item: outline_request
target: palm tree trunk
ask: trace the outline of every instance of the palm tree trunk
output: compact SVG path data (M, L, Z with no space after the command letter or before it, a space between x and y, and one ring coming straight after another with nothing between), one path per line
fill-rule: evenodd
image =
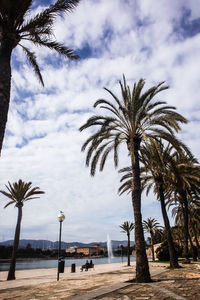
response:
M132 198L132 202L134 214L135 226L135 238L136 260L136 282L150 282L151 280L149 269L148 261L146 252L146 248L142 223L141 206L141 183L140 174L139 157L138 153L140 145L140 140L135 139L134 141L130 142L129 148L130 150L133 179Z
M191 235L189 233L189 240L192 254L193 260L193 261L197 261L196 249L195 248L192 241Z
M153 240L153 236L152 232L150 232L151 238L151 242L152 256L152 260L155 261L154 248Z
M20 231L21 226L22 212L22 205L18 205L18 215L16 228L15 233L13 248L12 252L12 256L9 270L7 280L15 280L15 275L16 259L16 255L19 243Z
M11 78L11 71L10 62L13 45L12 46L12 41L8 39L2 39L0 43L0 154L2 153L1 152L4 136L7 120L10 98Z
M128 249L128 253L127 258L128 256L128 261L127 265L130 266L130 234L127 234L128 239L128 243L127 247Z
M183 218L183 226L184 240L184 244L183 257L185 258L184 263L190 263L189 256L188 242L189 238L188 221L188 204L187 199L185 195L181 195L182 200L181 203Z
M161 206L162 214L166 231L167 233L167 239L169 252L170 260L170 267L173 268L179 268L178 261L175 251L173 240L171 232L171 229L168 217L166 210L165 200L164 197L163 185L161 182L159 185L159 194Z
M194 223L191 223L192 229L194 236L197 249L198 260L199 258L200 260L200 247L199 242L197 237L197 233L193 224Z

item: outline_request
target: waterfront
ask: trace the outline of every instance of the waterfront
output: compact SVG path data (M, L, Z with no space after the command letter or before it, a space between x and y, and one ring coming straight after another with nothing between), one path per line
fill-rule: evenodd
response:
M16 262L16 270L40 269L55 268L57 267L58 261L57 259L51 260L42 260L42 259L36 260L32 259L30 260L20 260ZM78 266L85 264L86 259L92 259L92 260L95 265L99 264L118 263L123 262L123 263L127 261L127 257L123 256L125 257L114 257L110 259L110 261L109 262L107 257L100 258L96 258L90 257L92 258L73 259L69 258L65 258L65 267L70 267L70 265L75 263L77 267ZM9 268L10 263L8 262L0 262L0 271L7 271ZM131 257L131 261L135 261L135 257Z
M168 264L160 263L149 263L151 276L154 282L137 284L128 281L135 277L135 263L131 262L131 267L127 267L127 263L97 264L94 269L87 272L81 272L79 267L76 273L71 273L69 266L61 276L60 281L56 280L57 271L56 268L46 269L24 270L16 271L16 280L7 281L7 272L0 272L0 299L12 299L27 300L40 299L44 300L55 299L97 299L113 300L116 299L151 299L155 300L174 299L199 299L200 290L199 281L199 273L200 267L199 262L183 265L178 269L169 269Z

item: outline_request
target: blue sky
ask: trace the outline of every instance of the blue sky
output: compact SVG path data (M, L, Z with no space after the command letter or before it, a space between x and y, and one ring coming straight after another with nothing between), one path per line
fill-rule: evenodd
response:
M112 239L126 239L118 226L127 220L133 221L133 213L130 196L126 195L119 197L117 193L120 177L114 167L110 156L103 173L97 173L93 179L89 174L89 169L85 168L85 154L80 152L81 146L91 132L80 133L78 129L93 113L92 105L99 97L110 99L103 86L108 88L119 95L119 80L125 75L130 86L141 78L146 78L145 88L164 80L171 88L160 95L159 99L176 106L179 112L189 119L190 123L184 126L180 136L199 159L200 134L199 130L200 94L200 70L198 66L200 59L200 7L196 0L184 1L161 0L152 2L148 0L83 0L74 12L56 20L55 33L57 40L74 49L80 54L81 58L78 62L71 62L61 58L55 53L45 49L32 47L36 54L46 86L42 88L19 47L15 49L12 59L12 87L10 109L6 135L1 158L0 186L1 190L8 181L13 182L20 178L26 181L32 181L34 186L38 186L46 192L40 199L27 202L23 209L21 238L45 239L58 240L58 227L57 214L60 209L66 213L66 219L63 225L63 240L87 242L94 241L105 241L108 233ZM0 241L13 238L17 215L17 209L13 207L3 208L7 200L1 195L0 208L1 213L0 224L1 232ZM157 219L162 223L160 208L155 196L151 194L148 198L143 194L142 199L143 218L152 217ZM122 148L119 168L128 165L127 151ZM33 14L52 1L38 1L34 1Z

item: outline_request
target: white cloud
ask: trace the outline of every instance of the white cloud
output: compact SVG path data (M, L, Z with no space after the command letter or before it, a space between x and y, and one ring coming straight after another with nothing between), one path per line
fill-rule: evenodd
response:
M200 42L199 35L178 40L177 33L173 31L175 24L180 24L184 6L191 9L191 20L200 17L199 9L195 0L170 2L166 0L159 1L152 5L151 1L144 0L140 1L104 0L94 1L86 0L81 2L74 12L63 19L58 19L55 28L57 39L73 49L89 45L93 57L82 58L79 62L70 62L65 59L61 61L56 54L41 48L34 48L46 84L43 90L20 49L15 51L15 59L22 62L17 69L13 58L12 87L12 97L7 128L7 133L1 158L0 184L2 189L7 181L15 182L20 178L31 182L46 192L40 199L25 203L21 238L42 238L57 239L58 230L57 213L61 208L66 214L66 220L63 227L65 241L105 241L108 232L112 239L123 239L118 226L126 220L134 221L130 195L118 196L117 192L120 177L114 169L111 157L103 173L90 178L89 169L85 168L85 154L80 151L82 145L90 133L77 131L93 112L92 104L99 98L111 98L103 88L105 86L120 96L120 92L118 83L124 72L130 85L141 78L146 78L146 88L163 80L170 85L170 89L160 94L160 98L177 107L191 122L184 129L180 136L199 158L199 135L196 129L199 121L199 90L200 72L197 66L200 59ZM0 208L1 212L0 225L4 233L0 240L12 238L16 222L17 208L2 209L7 200L1 196ZM143 218L152 217L162 220L159 205L152 194L149 198L143 195ZM123 148L120 163L121 168L129 164L126 150Z

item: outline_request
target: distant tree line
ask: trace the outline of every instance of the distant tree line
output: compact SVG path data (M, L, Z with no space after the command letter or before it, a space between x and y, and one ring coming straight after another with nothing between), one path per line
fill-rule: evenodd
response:
M33 249L29 243L26 248L19 248L16 255L16 258L50 258L57 257L57 252L58 251L49 249L47 250L43 250L39 248ZM0 258L3 259L10 259L12 254L13 248L13 246L0 246Z

